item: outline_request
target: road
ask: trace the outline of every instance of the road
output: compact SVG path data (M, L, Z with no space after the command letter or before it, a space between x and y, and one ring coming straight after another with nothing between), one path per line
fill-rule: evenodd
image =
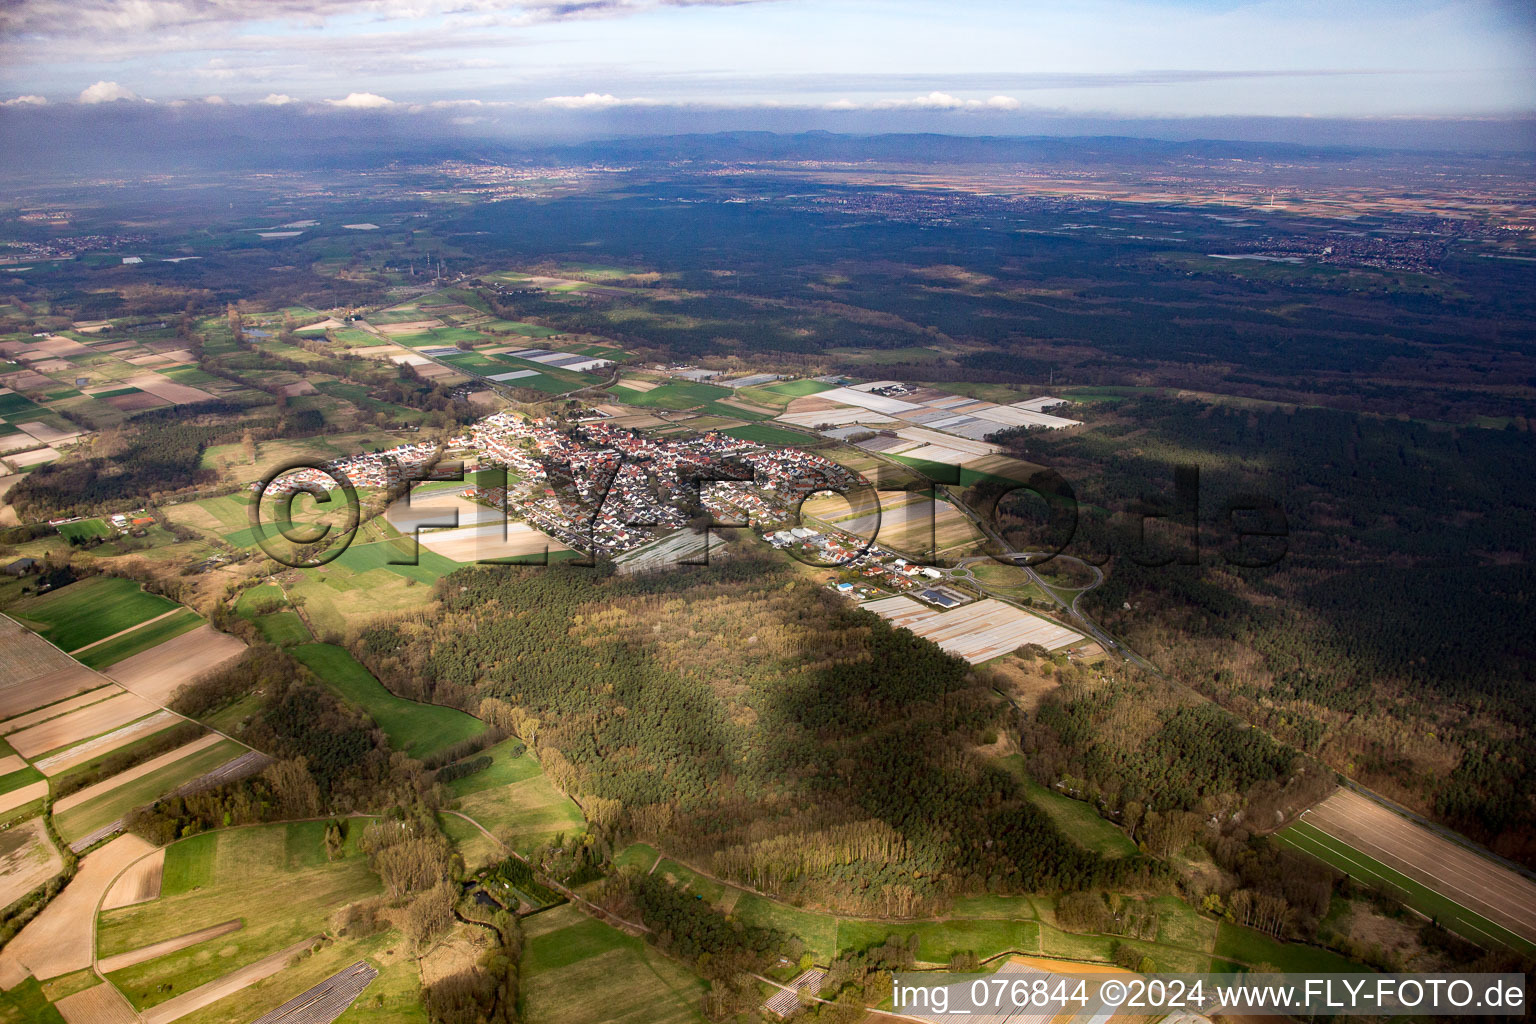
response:
M1043 580L1028 560L1048 553L1039 551L1017 551L986 521L949 488L935 485L935 489L958 510L989 540L999 548L1001 554L994 556L978 556L961 561L962 566L989 559L1009 562L1024 570L1031 581L1059 607L1065 611L1072 622L1095 640L1106 652L1113 653L1149 672L1162 675L1155 665L1101 628L1079 605L1082 596L1103 583L1105 577L1101 568L1072 556L1057 554L1055 558L1082 566L1093 573L1094 582L1074 595L1070 602L1065 600Z

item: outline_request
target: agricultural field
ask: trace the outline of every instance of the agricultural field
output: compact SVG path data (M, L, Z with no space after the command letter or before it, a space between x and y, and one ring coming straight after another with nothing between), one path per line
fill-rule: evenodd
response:
M1083 641L1079 633L990 597L942 613L903 594L866 603L862 607L933 642L950 653L977 664L1006 655L1026 645L1035 644L1052 651Z
M101 686L100 677L82 667L62 652L7 616L0 615L0 719L9 719Z
M1303 815L1302 819L1276 834L1276 841L1330 864L1363 884L1388 891L1413 909L1466 938L1536 956L1536 942L1532 941L1536 899L1529 893L1536 885L1526 878L1440 836L1351 791L1341 790Z
M236 637L217 631L211 625L202 624L145 650L110 665L105 673L129 690L158 703L168 703L179 687L243 652L246 645Z
M131 630L93 644L79 651L76 655L81 662L93 668L104 669L141 653L155 649L175 638L204 626L203 618L184 606Z
M108 974L140 1012L324 932L329 915L344 904L380 892L380 884L356 846L362 823L353 822L342 859L327 862L323 846L324 821L227 829L182 840L167 847L161 896L153 901L100 914L97 929L99 955L113 956L238 918L244 924L239 930Z
M611 391L623 404L644 408L653 408L677 411L692 409L732 396L730 389L702 383L667 382L649 390L640 391L617 384Z
M706 984L695 974L651 949L642 940L627 935L566 905L538 914L524 922L525 946L519 974L525 1024L704 1024L699 1007Z
M72 841L89 834L126 814L136 807L153 802L157 798L245 753L248 748L225 738L148 772L123 780L110 790L55 814L55 826L66 841ZM131 771L123 775L136 775Z
M0 909L7 907L56 874L62 867L62 856L47 835L40 818L34 818L22 824L0 832Z
M343 648L328 644L306 643L293 648L291 652L328 687L369 714L389 738L391 745L415 758L423 758L478 735L487 728L484 722L455 709L408 700L391 693Z
M96 576L84 579L41 595L24 598L11 604L7 612L65 651L74 651L177 609L178 605L168 599L145 592L138 582L113 576Z
M767 424L754 423L726 429L722 432L728 436L739 439L773 445L786 446L803 445L815 439L807 435Z

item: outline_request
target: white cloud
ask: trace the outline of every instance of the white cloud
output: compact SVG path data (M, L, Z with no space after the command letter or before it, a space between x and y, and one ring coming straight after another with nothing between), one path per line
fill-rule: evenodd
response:
M0 101L0 105L7 106L27 106L25 105L37 106L46 105L48 101L40 95L29 94L20 96L4 101Z
M80 92L78 101L83 104L94 104L124 100L134 101L140 99L136 93L115 82L99 81Z
M211 95L204 98L204 103L211 105L227 105L228 101L221 96L217 95Z
M963 99L944 92L935 91L924 95L902 99L888 99L857 103L846 98L824 104L824 109L845 111L866 110L982 111L1014 111L1022 108L1020 101L1011 96L995 95L987 99Z
M289 104L296 102L294 98L286 94L272 93L260 101L263 104L275 106L279 106Z
M348 94L345 98L337 100L326 100L325 102L333 106L356 109L374 109L393 106L393 101L373 93L364 93L354 92Z
M599 94L590 92L579 96L561 96L547 97L541 101L543 105L568 110L582 110L605 109L625 105L652 105L653 101L642 99L622 99L609 94Z

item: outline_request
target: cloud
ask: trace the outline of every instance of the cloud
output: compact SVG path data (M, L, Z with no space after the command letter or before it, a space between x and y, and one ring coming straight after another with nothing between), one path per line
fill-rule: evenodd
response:
M355 109L375 109L389 107L394 105L393 101L373 93L352 92L342 99L337 100L329 99L324 102L332 106Z
M0 101L0 106L39 106L46 105L48 101L43 97L39 95L28 94L19 96L5 101Z
M259 102L266 105L273 106L280 106L290 104L297 102L294 98L286 94L271 93Z
M1014 97L1003 95L995 95L987 99L963 99L944 92L935 91L924 95L901 99L887 99L858 103L844 98L825 105L825 109L840 110L980 111L1016 111L1022 109L1022 104Z
M104 81L98 81L81 92L77 100L83 104L94 104L121 101L136 101L140 99L137 94L116 82Z
M228 101L223 97L219 95L211 95L204 98L204 102L211 105L227 105Z
M602 94L590 92L579 96L561 96L547 97L541 101L541 105L569 110L587 110L606 109L619 106L634 105L654 105L655 101L640 98L622 99L606 93Z

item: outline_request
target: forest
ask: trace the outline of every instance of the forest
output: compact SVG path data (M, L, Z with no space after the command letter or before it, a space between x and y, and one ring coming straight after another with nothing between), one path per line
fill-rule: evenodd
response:
M1536 864L1536 758L1521 737L1536 723L1536 672L1532 656L1532 490L1536 451L1524 429L1463 428L1322 409L1228 406L1146 395L1101 410L1092 428L1066 436L1010 435L1009 444L1071 479L1079 504L1078 534L1067 552L1106 562L1107 582L1083 599L1090 614L1179 679L1277 737L1395 799L1435 816L1503 854ZM1197 467L1203 534L1198 563L1149 567L1128 556L1135 524L1124 512L1146 498L1170 512L1174 465ZM1228 501L1242 492L1266 495L1285 515L1284 555L1272 565L1247 570L1229 561L1233 539L1223 525ZM1035 522L1027 508L1003 501L1004 518L1023 535ZM1167 553L1193 556L1185 530Z
M616 577L585 569L489 567L460 570L438 583L439 614L410 614L360 631L353 652L396 693L471 710L506 725L537 751L548 776L621 835L659 842L719 876L772 895L852 914L901 917L938 913L958 894L1164 885L1162 865L1145 856L1107 860L1072 843L1025 795L1018 777L976 749L999 729L1019 725L984 673L799 578L791 568L744 549L720 566L648 577ZM1155 710L1153 756L1127 749L1105 769L1139 778L1145 791L1122 794L1156 816L1215 805L1239 811L1252 793L1285 788L1295 754L1265 742L1214 708L1168 706ZM1163 857L1196 836L1164 829Z

